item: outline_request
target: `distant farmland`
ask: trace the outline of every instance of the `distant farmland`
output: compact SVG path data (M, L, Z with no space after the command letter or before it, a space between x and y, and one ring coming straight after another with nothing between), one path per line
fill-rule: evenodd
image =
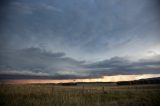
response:
M93 84L88 84L82 85L84 84L74 85L62 85L42 84L34 84L14 85L10 85L4 84L6 85L0 85L0 106L159 106L160 102L160 85L149 85L151 84L145 85L128 85L118 86L114 85L110 86L105 85Z

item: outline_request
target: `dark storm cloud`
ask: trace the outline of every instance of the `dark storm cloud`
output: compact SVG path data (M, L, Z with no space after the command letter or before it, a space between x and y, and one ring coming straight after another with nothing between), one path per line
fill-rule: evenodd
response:
M0 44L11 48L21 48L34 46L38 46L42 43L45 44L47 49L60 52L64 52L68 56L78 59L84 58L92 60L92 58L96 59L97 58L101 60L105 58L110 57L121 55L130 55L135 50L140 51L140 53L142 49L148 49L140 45L144 45L146 41L148 46L152 46L158 43L159 45L159 15L157 14L158 6L156 1L148 0L127 0L129 1L123 0L71 0L67 1L61 0L26 0L13 0L8 3L3 10L2 15L6 14L5 17L5 21L3 21L3 31L0 32L1 36L5 36L5 44ZM130 47L137 49L130 50ZM124 51L132 51L128 53ZM136 41L136 45L134 45ZM107 56L104 55L107 54Z
M4 7L7 7L10 2L10 0L1 0L0 3L0 11L1 15L0 13L1 19L0 18L1 22L4 18L3 15L5 15L5 14L4 10L5 12Z
M53 53L42 49L36 48L24 48L26 49L8 51L3 49L0 53L0 59L1 57L0 66L0 79L39 79L37 78L44 79L64 79L85 78L94 78L101 77L107 75L116 75L120 74L124 75L133 74L155 74L160 72L160 55L153 56L152 58L148 59L142 59L135 62L131 61L126 58L118 57L114 57L110 59L102 61L98 61L90 64L83 61L78 61L71 58L66 57L64 53Z
M53 53L42 50L38 48L25 48L27 49L15 50L1 50L0 55L1 60L0 63L0 73L3 74L18 74L27 75L25 74L32 75L38 75L42 76L59 74L63 75L64 74L77 74L76 72L74 73L71 72L75 70L75 69L79 69L80 65L84 62L80 61L77 61L71 58L65 57L65 54L63 53Z
M0 4L0 70L1 76L9 75L13 74L14 78L22 75L26 75L26 77L30 78L42 76L56 78L100 77L103 75L130 74L155 73L159 73L159 61L160 59L158 55L160 46L160 35L159 37L160 19L159 10L160 4L159 0L1 0ZM141 59L144 55L148 54L148 51L154 51L150 53L158 56L156 58L148 59ZM132 57L132 59L124 58L126 56ZM158 53L152 53L156 51Z
M118 57L114 57L108 60L106 60L98 62L92 64L88 64L86 67L91 70L93 70L92 74L105 75L103 74L109 75L124 74L128 75L126 74L156 74L160 72L160 55L156 55L158 56L153 56L152 58L148 59L142 59L135 62L129 60L124 58Z
M81 78L81 79L88 78L95 78L97 77L95 76L83 76L69 75L60 75L48 76L40 75L42 76L38 75L40 76L32 75L26 75L22 74L24 75L10 74L1 74L0 76L0 80L4 80L7 79L5 80L12 79L54 79L52 80L56 79L55 80L70 79L74 79ZM100 76L98 77L97 78L98 78L102 77Z

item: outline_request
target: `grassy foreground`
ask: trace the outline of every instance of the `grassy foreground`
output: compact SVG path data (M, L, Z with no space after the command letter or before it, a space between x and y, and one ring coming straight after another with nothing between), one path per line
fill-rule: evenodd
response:
M159 106L160 104L160 86L158 85L149 85L129 86L104 86L106 87L93 85L91 86L87 85L83 86L63 86L43 85L0 85L0 106Z

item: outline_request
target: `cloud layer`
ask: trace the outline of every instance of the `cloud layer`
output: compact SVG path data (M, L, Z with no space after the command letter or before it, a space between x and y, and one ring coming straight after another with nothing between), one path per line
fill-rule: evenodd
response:
M99 61L92 63L88 63L84 61L78 61L74 59L66 57L64 53L54 53L44 50L37 48L27 48L25 49L8 51L2 50L0 56L1 59L0 64L0 74L2 78L0 79L7 78L43 78L50 79L48 78L56 79L54 78L61 79L67 79L72 78L70 79L77 78L94 78L101 77L107 75L117 75L122 74L126 75L133 74L155 74L160 73L160 55L157 55L153 57L151 57L147 59L143 59L136 61L131 61L123 57L114 57L110 59Z
M116 56L131 56L135 58L140 58L147 52L151 50L156 51L160 47L159 40L160 40L159 31L160 24L159 17L159 4L157 0L151 1L153 0L133 0L135 1L129 0L106 0L71 0L67 1L57 0L36 0L32 1L20 0L14 0L12 1L4 2L1 8L1 12L0 14L2 18L1 20L2 22L0 32L1 37L0 46L5 47L16 49L19 48L35 47L39 47L44 48L53 52L64 52L67 56L75 59L92 61L97 60L102 60L106 58L110 58Z
M159 10L160 4L159 0L118 0L44 0L1 0L0 3L0 70L1 78L9 78L9 75L15 78L23 78L19 76L27 76L27 78L44 76L46 78L85 78L100 77L104 75L131 74L143 74L148 73L153 74L160 73L160 35L160 19Z

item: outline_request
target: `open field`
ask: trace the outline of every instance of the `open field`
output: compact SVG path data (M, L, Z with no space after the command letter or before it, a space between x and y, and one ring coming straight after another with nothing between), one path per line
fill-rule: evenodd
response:
M145 85L119 86L89 85L66 86L44 85L40 85L37 84L33 85L0 85L0 106L159 106L160 102L160 85Z

